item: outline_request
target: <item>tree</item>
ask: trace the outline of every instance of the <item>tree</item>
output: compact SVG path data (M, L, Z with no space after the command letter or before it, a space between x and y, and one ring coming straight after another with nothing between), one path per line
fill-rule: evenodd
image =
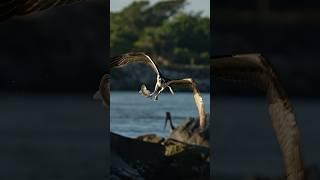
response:
M178 12L182 8L185 3L185 0L180 0L172 2L159 2L151 7L148 1L142 1L134 2L120 12L111 13L110 20L110 40L111 56L119 54L133 50L134 44L140 37L143 33L145 28L152 27L156 27L161 25L166 20L170 17Z
M136 49L144 49L152 52L162 56L166 59L170 59L172 61L176 63L191 63L189 64L197 63L195 64L207 63L205 62L209 57L209 52L210 22L209 18L203 17L202 18L201 13L192 14L182 13L182 12L165 21L161 26L157 27L146 28L141 36L137 42L135 42L134 47Z

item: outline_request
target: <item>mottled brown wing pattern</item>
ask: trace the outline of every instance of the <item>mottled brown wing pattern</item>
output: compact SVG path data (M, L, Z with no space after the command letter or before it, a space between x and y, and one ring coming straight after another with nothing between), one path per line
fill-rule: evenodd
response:
M157 66L156 65L150 57L146 54L142 52L131 52L129 53L128 53L117 56L111 58L110 68L119 68L127 65L131 63L143 63L147 64L152 67L153 70L158 74L160 73Z
M259 62L261 61L260 57L262 57L258 54L250 54L248 55L243 55L229 56L217 58L213 58L212 64L214 77L222 79L229 80L230 80L243 83L251 84L263 90L267 89L266 88L266 84L268 84L267 79L263 77L265 75L264 70L265 70L261 65Z
M300 180L304 179L304 175L302 151L300 140L300 133L295 118L295 114L284 89L283 89L279 80L271 65L259 54L247 54L245 55L238 55L226 57L213 58L212 67L213 65L213 73L216 78L220 78L228 80L233 80L250 83L264 90L267 94L269 105L269 111L272 122L272 124L282 151L286 171L287 179L292 180Z
M110 76L109 74L105 74L101 79L99 87L99 89L95 94L93 98L102 100L105 107L108 111L110 104Z
M4 0L0 2L0 21L2 21L14 16L18 16L25 15L30 13L47 9L58 6L73 3L81 0Z

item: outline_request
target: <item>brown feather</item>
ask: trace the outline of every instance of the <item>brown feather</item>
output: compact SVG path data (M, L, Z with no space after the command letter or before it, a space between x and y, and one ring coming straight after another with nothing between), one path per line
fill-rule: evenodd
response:
M105 74L101 79L98 92L94 95L94 99L102 99L104 105L107 110L109 109L110 105L110 76L109 74Z
M212 72L215 77L230 80L235 80L252 84L266 92L269 105L269 112L276 135L283 155L287 178L289 180L300 180L304 179L304 173L302 151L300 140L300 133L295 118L295 114L287 96L276 74L269 63L259 54L245 54L243 55L238 55L226 57L213 58L212 63Z
M160 72L157 66L150 57L146 54L142 52L131 52L129 53L128 53L117 56L111 58L110 68L120 68L127 65L131 63L144 63L149 65L156 73L160 75Z
M204 104L203 99L199 90L195 82L192 78L184 78L186 79L176 80L172 80L168 82L168 86L172 85L173 86L179 86L188 87L192 89L193 90L194 98L198 111L199 115L200 122L199 120L200 126L200 127L204 129L207 126L206 119L205 105Z
M8 1L1 1L0 4L0 21L3 21L14 16L18 16L25 15L31 13L48 9L58 6L62 5L69 4L80 1L81 0L10 0Z

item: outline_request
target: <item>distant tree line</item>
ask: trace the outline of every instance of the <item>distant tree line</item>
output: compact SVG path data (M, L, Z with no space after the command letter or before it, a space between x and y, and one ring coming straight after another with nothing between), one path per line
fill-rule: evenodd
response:
M148 1L136 1L131 4L119 12L111 12L110 17L110 50L111 56L131 51L142 51L147 52L154 56L157 56L159 63L174 64L202 64L207 63L209 56L210 19L201 15L201 12L193 13L188 13L181 11L186 4L186 0L179 0L174 2L159 2L151 6Z

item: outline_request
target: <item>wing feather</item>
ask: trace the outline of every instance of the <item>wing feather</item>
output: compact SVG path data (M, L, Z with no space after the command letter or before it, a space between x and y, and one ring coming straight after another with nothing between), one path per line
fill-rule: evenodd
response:
M184 79L176 80L172 80L167 83L167 85L187 87L191 88L193 91L195 103L197 107L199 115L200 123L200 127L204 129L204 127L205 129L207 124L206 121L206 117L205 106L200 91L197 86L197 85L193 79L191 78L186 78Z
M99 90L95 93L93 98L102 100L105 107L108 111L110 104L110 76L109 74L105 74L101 79L99 87Z
M0 2L0 21L2 21L14 16L24 15L38 11L39 11L43 10L62 5L69 4L76 2L81 0L5 0Z
M131 63L143 63L147 64L152 67L152 68L156 73L156 74L161 76L161 74L157 66L150 57L146 54L142 52L132 52L124 54L123 54L119 56L114 56L116 57L111 58L110 68L121 67L125 66Z
M295 114L284 89L282 87L276 74L269 63L259 54L245 54L243 55L239 55L213 58L212 67L212 72L216 78L222 78L228 80L233 80L250 83L260 88L266 92L269 105L269 112L276 135L281 148L284 159L284 164L286 169L287 179L291 179L300 180L304 178L304 173L302 153L302 149L300 141L300 133L295 118Z

